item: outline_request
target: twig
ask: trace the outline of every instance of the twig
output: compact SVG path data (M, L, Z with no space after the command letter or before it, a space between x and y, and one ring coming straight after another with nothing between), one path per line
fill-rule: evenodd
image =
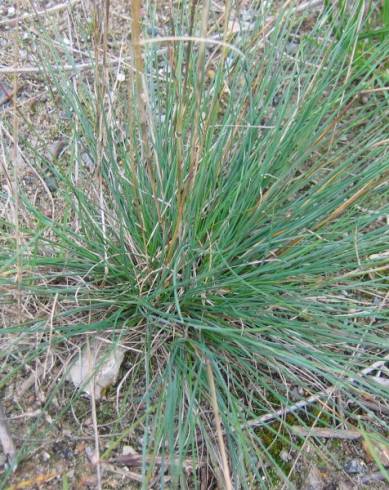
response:
M389 408L380 404L378 404L368 401L364 400L363 403L363 405L369 409L379 413L382 414L389 415Z
M169 460L168 456L164 457L156 456L147 456L145 457L141 454L135 453L133 454L119 455L118 457L111 458L107 461L101 460L102 463L108 462L109 463L119 463L124 464L130 467L141 466L145 461L149 463L154 463L158 465L166 465ZM178 465L179 464L184 467L185 471L190 472L194 469L193 461L189 459L182 461L178 458L174 458L174 463ZM202 463L198 463L195 467L196 469L200 467Z
M389 361L389 354L388 354L380 361L378 361L373 364L372 365L365 368L358 374L361 376L365 376L375 370L377 370L385 366L386 362ZM350 378L350 381L355 381L355 379L354 378Z
M39 416L43 414L42 409L36 409L36 410L28 412L25 412L19 415L8 417L9 420L17 420L21 419L38 417Z
M7 19L0 21L0 26L12 24L32 18L36 18L38 16L51 14L72 6L74 4L78 3L80 0L70 0L46 9L24 14L15 18Z
M266 423L306 407L311 404L319 400L325 396L331 396L337 388L335 384L326 389L318 393L296 403L290 406L279 409L271 413L265 414L260 417L247 422L242 427L257 427L266 424ZM359 376L362 377L379 368L385 365L385 364L389 358L389 354L381 361L379 361L360 371ZM347 382L353 383L358 379L351 377L346 380Z
M292 425L291 429L293 433L299 436L304 437L309 437L326 438L330 439L332 438L336 439L351 440L355 440L359 439L363 436L359 431L355 430L346 430L326 428L294 426L293 426Z
M16 449L15 445L9 431L6 417L1 404L0 405L0 442L2 446L4 454L6 455L11 466L15 467L15 463Z
M327 395L331 395L336 388L331 386L327 389L309 397L303 400L301 400L292 405L291 406L279 409L271 413L265 414L258 418L253 420L249 421L242 426L244 427L257 427L265 424L273 420L284 416L290 413L301 409L306 407L311 404L319 400L323 397Z
M14 401L17 401L16 402L21 399L28 390L35 384L35 380L43 375L44 370L42 366L37 366L35 372L31 373L29 377L24 381L18 389L17 393L15 393L14 397Z
M30 66L18 67L14 67L0 67L0 74L24 74L43 73L45 69L38 67ZM57 66L51 66L50 70L57 71L66 71L81 70L93 68L95 64L91 62L86 63L82 63L74 65L69 65L69 64Z
M122 470L111 464L106 462L102 462L105 471L110 471L116 474L118 474L122 476L124 480L128 480L129 479L137 482L142 483L143 479L142 475L141 474L130 471L129 472L127 467L126 470L128 471Z

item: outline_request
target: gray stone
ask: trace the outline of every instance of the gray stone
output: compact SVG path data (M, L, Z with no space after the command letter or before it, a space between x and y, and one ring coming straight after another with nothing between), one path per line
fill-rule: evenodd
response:
M365 462L360 459L356 458L346 462L344 466L344 471L348 474L352 475L356 474L365 473L367 469Z

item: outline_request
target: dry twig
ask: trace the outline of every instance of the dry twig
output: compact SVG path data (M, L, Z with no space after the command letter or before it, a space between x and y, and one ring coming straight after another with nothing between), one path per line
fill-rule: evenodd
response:
M335 439L351 440L355 440L359 439L363 436L359 431L355 430L346 430L326 428L294 426L292 425L291 429L293 433L299 436L304 437L311 437Z
M279 409L271 413L265 414L260 417L247 422L243 427L257 427L266 424L266 423L282 417L292 412L302 409L326 396L331 397L338 387L334 385L326 389L305 399L299 401L291 406ZM383 361L379 361L367 367L360 371L359 376L360 377L366 376L371 372L385 365L385 364L389 359L389 354L384 357ZM358 379L351 377L346 381L353 383Z
M1 404L0 405L0 442L2 446L4 454L6 455L9 463L12 467L15 467L15 463L16 449L12 438L10 434L5 414Z
M14 25L19 22L38 17L39 16L43 16L58 12L62 10L70 7L79 2L81 0L67 0L67 1L46 9L41 10L37 10L32 13L27 13L19 16L15 18L5 19L0 21L0 26L12 24Z

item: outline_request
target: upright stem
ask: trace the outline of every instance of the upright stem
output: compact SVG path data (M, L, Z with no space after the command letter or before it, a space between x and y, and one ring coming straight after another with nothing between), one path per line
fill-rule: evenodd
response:
M224 442L222 427L221 422L217 400L217 396L213 373L211 363L207 358L206 362L208 379L211 397L211 402L214 413L215 423L216 427L216 431L222 463L222 467L225 484L225 490L232 490L232 484L226 450Z
M96 110L96 135L97 139L96 152L96 168L98 184L98 192L100 215L104 245L105 276L108 272L107 237L106 225L105 206L104 200L102 167L106 136L104 129L104 102L105 96L108 91L107 60L107 41L108 19L104 18L109 15L109 0L102 0L103 4L95 5L94 17L95 19L94 42L95 60L96 65L95 76ZM100 60L100 50L101 44L103 47L103 62L101 67ZM104 28L103 25L103 18L104 20Z
M173 255L175 246L179 237L181 234L185 208L187 199L190 192L193 188L198 169L201 150L201 146L199 140L199 127L201 112L201 103L204 78L205 43L201 42L199 50L198 62L197 66L198 70L198 75L195 89L196 109L193 125L193 131L191 153L191 157L189 169L189 174L185 185L181 184L179 189L177 189L178 195L178 214L174 231L169 246L167 257L168 263ZM202 38L206 38L209 13L209 0L205 0L205 4L203 9L201 35ZM179 176L182 183L183 175L182 173L183 163L179 160ZM178 129L182 131L183 115L181 112L180 116ZM186 88L187 79L189 66L187 65L184 86ZM193 28L193 15L194 11L192 9L191 28ZM196 2L192 2L194 7ZM181 160L184 158L181 155ZM187 59L189 62L189 55Z
M13 131L12 133L13 139L12 158L13 162L13 177L12 190L14 202L13 209L13 215L16 237L16 292L18 307L18 317L21 313L21 298L22 267L21 260L21 238L19 218L19 167L20 163L19 146L19 131L17 103L18 81L18 77L17 73L14 73L13 80L12 100L13 110L13 123L12 121ZM19 34L19 25L18 23L15 30L14 43L14 56L16 64L19 65L19 47L20 43ZM19 13L19 0L16 2L17 10L17 16Z
M188 80L188 76L190 67L192 48L193 42L191 41L187 44L185 60L185 71L184 80L181 98L177 113L175 128L175 134L177 141L177 187L176 191L177 197L177 217L175 225L169 245L166 258L169 263L173 255L176 243L181 233L184 213L184 164L183 141L183 127L186 108L186 101ZM189 36L193 36L193 30L195 14L196 10L197 0L192 0L192 4L189 25Z
M153 141L153 133L150 123L150 135L148 129L147 103L148 99L145 87L144 76L144 65L142 56L141 41L141 24L140 20L141 12L141 0L132 0L131 5L132 22L131 27L132 44L133 48L134 64L136 72L135 78L138 95L137 99L140 117L140 126L146 169L158 215L158 220L162 228L162 215L159 202L157 180L153 166L152 149L149 143L149 138ZM162 178L160 174L160 170L157 161L157 172L159 169L159 178L161 183Z

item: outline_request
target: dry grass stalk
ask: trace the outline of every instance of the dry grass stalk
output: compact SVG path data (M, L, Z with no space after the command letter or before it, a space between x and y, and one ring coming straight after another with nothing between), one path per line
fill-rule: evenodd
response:
M104 118L105 98L109 91L107 71L107 46L109 7L109 0L102 0L95 5L94 12L94 30L93 34L95 61L96 62L95 73L96 116L96 133L97 137L96 166L96 170L98 186L98 194L101 224L104 242L104 251L105 271L107 274L107 263L108 259L107 252L107 242L106 219L102 168L102 164L105 154L106 135L103 118ZM103 53L102 60L100 61L102 47Z
M213 409L215 419L216 431L222 463L222 469L224 477L225 487L226 490L232 490L233 488L230 473L226 449L225 447L222 426L219 411L217 400L217 395L216 391L214 378L211 364L209 360L206 361L207 368L207 372L210 390L211 397L211 401Z
M144 65L141 47L141 0L132 0L131 5L132 22L131 27L132 44L134 60L134 65L136 72L135 77L137 93L137 103L140 115L140 127L142 139L145 163L158 216L159 225L163 228L162 213L160 207L158 191L157 174L160 185L162 179L157 156L154 152L157 175L155 173L153 165L153 151L148 139L150 139L152 144L154 139L153 134L152 118L148 106L148 97L147 90L144 78Z

